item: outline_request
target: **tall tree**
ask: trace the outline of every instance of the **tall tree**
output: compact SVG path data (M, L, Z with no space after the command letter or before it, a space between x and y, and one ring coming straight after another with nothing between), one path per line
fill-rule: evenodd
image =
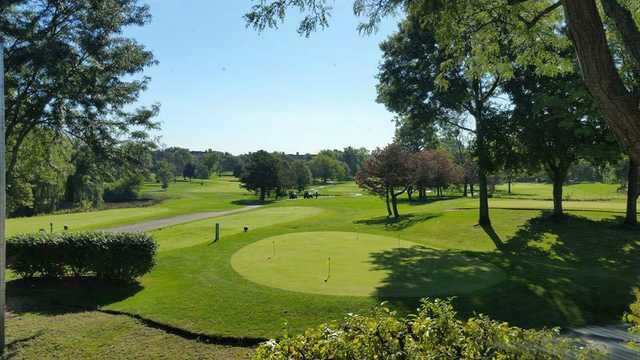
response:
M312 172L314 177L321 179L325 183L331 179L337 179L346 176L346 165L335 158L335 157L324 152L319 154L310 161L309 166Z
M597 156L601 158L609 154L616 156L619 151L618 146L595 106L593 99L577 77L572 74L559 77L538 76L533 71L519 71L507 86L510 96L515 107L513 114L514 121L518 126L519 141L524 145L526 155L532 166L541 166L552 180L553 188L554 215L559 216L563 215L563 186L567 179L570 167L581 157Z
M7 174L8 183L15 183L14 177L20 154L28 135L37 129L46 129L56 134L74 138L84 143L89 151L105 155L124 134L134 129L150 129L158 127L152 120L158 110L157 106L129 111L147 85L150 78L134 76L155 63L152 53L132 39L123 36L123 31L130 26L142 26L150 20L148 6L139 5L137 0L106 0L98 2L87 0L12 0L0 4L0 31L7 45L6 58L6 112Z
M385 198L386 203L389 216L399 217L398 202L398 197L406 192L412 180L412 171L410 161L411 155L398 144L391 144L382 149L377 149L374 151L356 176L356 181L359 186L373 193Z
M174 177L173 166L165 160L161 160L156 166L155 175L156 175L156 179L160 182L162 189L168 189L170 180Z
M260 201L264 202L268 194L277 189L279 184L278 176L279 168L279 159L266 151L261 150L247 155L247 161L244 173L240 180L243 187L250 191L256 192L259 196Z
M313 178L311 171L305 162L301 160L297 160L292 162L292 169L294 173L295 179L295 186L298 191L302 191L312 184Z
M498 113L493 102L495 97L500 94L500 87L503 82L502 77L477 72L466 64L473 61L471 53L461 58L451 58L442 52L443 44L438 44L433 30L423 22L422 13L411 13L401 25L399 31L382 44L383 60L380 69L378 90L379 94L378 100L386 105L388 109L401 115L418 118L425 122L426 126L436 126L439 122L449 126L456 126L475 135L475 151L478 161L479 199L479 225L490 225L487 177L492 168L490 148L491 123ZM471 117L474 121L474 127L465 127L455 120L465 115ZM450 68L445 74L446 85L439 84L442 67Z
M362 166L364 162L369 156L369 151L364 148L354 148L350 146L343 149L341 159L347 166L349 170L349 176L354 177Z
M209 148L205 153L202 158L202 162L206 168L210 176L214 172L219 170L220 162L223 154L219 152L214 151Z
M502 40L494 34L505 31L519 48L516 62L520 65L534 65L539 74L554 75L571 68L570 64L562 64L554 54L557 47L564 47L569 38L574 44L586 86L595 97L610 127L636 160L640 163L640 96L625 86L616 66L616 60L611 54L609 41L613 32L617 31L625 52L635 60L635 67L640 70L640 36L639 23L640 13L635 0L600 0L600 4L613 26L604 25L596 0L354 0L354 13L369 19L358 27L363 31L373 31L383 17L396 12L399 8L406 11L421 6L429 15L429 20L437 27L439 42L448 45L442 48L452 55L469 50L473 55L472 67L484 72L507 75L512 61L495 61L499 56L498 44ZM331 7L324 0L258 0L245 17L248 24L259 30L278 26L279 21L283 21L290 7L298 8L304 15L298 30L302 34L307 35L319 28L328 27ZM556 28L563 24L568 24L570 37L560 37Z

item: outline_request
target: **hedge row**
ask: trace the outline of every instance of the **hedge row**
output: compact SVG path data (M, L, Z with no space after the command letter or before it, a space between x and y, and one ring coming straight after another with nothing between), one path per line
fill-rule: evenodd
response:
M254 356L254 360L327 359L396 359L411 360L434 359L459 359L474 360L489 359L512 360L527 360L600 359L605 357L599 349L591 347L576 339L561 337L557 330L527 330L492 320L485 316L473 317L467 320L460 320L449 301L424 299L417 314L406 317L399 317L395 312L383 307L377 308L369 315L348 315L341 324L327 324L307 330L304 334L266 342L259 347Z
M23 278L30 278L35 276L50 277L62 277L67 275L80 276L92 275L104 280L130 281L150 271L154 265L157 245L150 235L142 233L110 233L96 232L74 233L62 233L50 234L41 232L13 236L7 240L7 267Z

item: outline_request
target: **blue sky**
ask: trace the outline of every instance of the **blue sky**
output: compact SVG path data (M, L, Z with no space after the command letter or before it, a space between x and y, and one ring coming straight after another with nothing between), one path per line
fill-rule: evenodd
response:
M141 104L161 103L161 112L158 119L162 124L161 142L167 146L179 146L197 150L211 148L238 154L261 149L294 153L316 152L321 149L351 146L375 148L391 141L394 129L391 115L382 105L375 103L375 77L381 54L377 45L396 29L397 19L387 19L377 34L364 36L355 31L359 20L354 17L351 10L352 1L336 0L330 28L313 34L310 38L300 37L296 31L300 17L294 11L279 29L259 33L246 27L242 17L252 4L251 0L187 0L147 0L153 15L152 23L142 28L132 28L126 32L152 51L160 63L145 73L152 78L151 86L140 99Z

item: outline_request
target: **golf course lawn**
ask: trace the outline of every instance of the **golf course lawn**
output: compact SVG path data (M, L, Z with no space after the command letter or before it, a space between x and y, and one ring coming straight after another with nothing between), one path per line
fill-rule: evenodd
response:
M313 294L347 296L420 297L469 293L501 282L505 277L501 270L475 259L447 254L392 237L348 232L313 232L309 233L294 233L267 238L251 244L236 252L231 259L233 269L248 280L274 288ZM389 267L402 265L415 267L416 272L403 282L388 285L384 282L390 275ZM399 262L389 266L388 262ZM423 260L430 257L430 261Z
M255 198L239 187L239 183L235 178L226 177L217 177L204 181L200 180L191 182L179 181L171 184L167 190L162 190L159 184L147 183L142 190L142 196L154 200L153 205L145 206L63 214L52 214L22 218L7 219L7 235L39 231L41 229L49 230L52 223L55 231L61 231L65 225L74 231L103 229L185 214L200 212L228 210L243 207L245 203L251 203Z
M246 212L183 224L152 232L160 247L155 268L132 286L116 288L101 283L78 286L43 281L36 286L22 281L8 283L8 297L38 304L55 303L123 312L196 333L237 338L268 338L282 336L284 332L298 333L311 326L343 318L346 313L364 312L385 300L390 307L403 313L413 312L422 297L454 297L454 304L462 317L478 312L523 327L577 326L618 322L632 300L631 289L638 285L640 245L640 232L620 225L626 203L617 194L615 185L585 184L566 186L576 196L564 204L569 216L558 220L549 218L547 211L552 205L539 184L514 184L511 196L500 194L490 200L493 227L477 227L477 199L457 197L430 198L425 202L400 202L400 219L387 219L384 204L379 198L364 194L352 183L323 186L319 199L282 200ZM211 207L241 204L247 199L238 191L239 202L225 199L222 204L210 203ZM214 223L222 224L222 236L220 242L212 243ZM331 275L326 283L329 256L332 260ZM600 191L592 198L594 185ZM188 194L198 197L194 189ZM277 253L273 257L274 239Z
M193 246L198 244L207 243L212 244L214 237L215 222L220 224L220 236L225 239L229 236L242 233L245 226L251 231L268 226L293 221L321 213L322 209L311 207L274 207L254 210L249 212L208 219L175 226L164 229L158 230L154 233L159 246L159 251L164 251Z

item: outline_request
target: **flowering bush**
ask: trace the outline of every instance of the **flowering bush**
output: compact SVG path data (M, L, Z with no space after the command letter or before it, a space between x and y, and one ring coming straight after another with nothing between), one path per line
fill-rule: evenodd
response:
M464 321L457 319L455 311L449 301L424 299L421 304L416 315L400 318L394 312L383 306L377 308L367 315L348 315L341 324L327 324L307 330L304 334L279 340L272 340L261 345L257 350L254 358L258 360L313 359L462 359L587 359L600 358L604 356L596 349L585 346L578 340L560 337L557 330L528 330L510 326L505 323L494 321L485 316L474 317Z

